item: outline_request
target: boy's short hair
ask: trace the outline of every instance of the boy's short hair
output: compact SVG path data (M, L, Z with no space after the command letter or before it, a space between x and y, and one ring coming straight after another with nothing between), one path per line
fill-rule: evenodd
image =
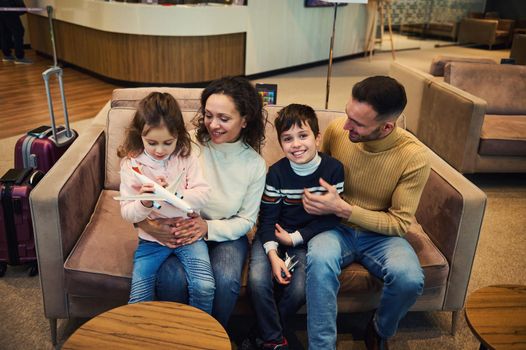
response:
M290 129L294 125L301 127L305 123L309 125L315 136L319 135L319 130L318 119L314 110L310 106L301 104L290 104L278 111L278 115L274 122L277 134L278 140L281 143L280 137L282 133Z

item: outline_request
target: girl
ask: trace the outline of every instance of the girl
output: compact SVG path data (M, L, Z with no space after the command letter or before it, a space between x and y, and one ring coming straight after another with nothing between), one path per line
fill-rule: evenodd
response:
M201 209L208 200L209 186L204 180L197 158L191 154L191 139L185 127L181 111L176 101L170 94L153 92L142 100L127 131L124 143L119 147L118 154L121 159L121 183L120 188L121 196L152 192L154 180L164 187L178 180L177 195L184 196L184 200L195 209ZM164 244L138 227L139 241L134 257L134 265L129 303L154 300L156 275L161 264L172 254L176 255L183 265L189 292L189 304L211 314L212 309L215 286L206 243L202 240L195 241L190 244ZM121 213L124 219L135 224L148 218L171 218L185 216L184 212L164 202L156 203L149 200L121 201ZM139 167L140 172L152 180L152 184L141 184L133 172ZM162 208L157 205L154 209L154 204L162 204Z

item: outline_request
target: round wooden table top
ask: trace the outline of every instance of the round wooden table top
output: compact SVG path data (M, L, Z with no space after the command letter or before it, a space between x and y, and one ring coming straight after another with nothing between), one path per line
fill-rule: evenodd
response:
M516 285L496 285L482 288L477 290L468 296L465 310L466 320L473 333L483 345L491 349L526 349L526 286Z
M163 302L155 301L125 305L100 314L84 324L65 342L62 349L158 349L231 349L231 344L228 336L222 326L213 317L198 309L190 306L173 302Z

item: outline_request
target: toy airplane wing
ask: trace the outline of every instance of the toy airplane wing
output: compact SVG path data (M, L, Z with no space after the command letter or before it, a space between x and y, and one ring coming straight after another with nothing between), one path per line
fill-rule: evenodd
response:
M166 201L163 198L154 194L140 194L138 195L119 196L113 198L116 200L123 201L131 200L135 200L156 201Z

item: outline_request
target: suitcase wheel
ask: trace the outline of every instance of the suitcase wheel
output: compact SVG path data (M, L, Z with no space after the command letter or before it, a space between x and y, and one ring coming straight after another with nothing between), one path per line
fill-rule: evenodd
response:
M30 269L28 275L31 277L36 276L38 273L38 267L37 262L33 262L35 263L31 263Z
M3 277L5 274L7 267L7 263L3 262L0 262L0 277Z

